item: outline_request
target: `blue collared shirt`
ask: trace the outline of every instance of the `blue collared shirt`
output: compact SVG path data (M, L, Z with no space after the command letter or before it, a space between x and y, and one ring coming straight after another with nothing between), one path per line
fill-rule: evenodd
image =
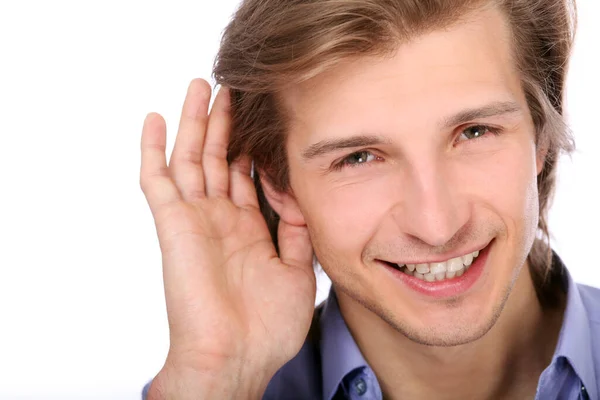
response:
M309 399L338 400L344 399L357 400L382 400L382 393L377 378L367 363L348 329L340 312L335 294L332 290L318 318L318 335L308 338L298 355L282 367L271 380L262 400L302 400ZM575 283L556 255L555 262L559 262L563 268L567 293L567 301L561 329L555 352L550 365L542 372L538 384L536 400L600 400L600 289ZM144 399L149 383L144 389Z

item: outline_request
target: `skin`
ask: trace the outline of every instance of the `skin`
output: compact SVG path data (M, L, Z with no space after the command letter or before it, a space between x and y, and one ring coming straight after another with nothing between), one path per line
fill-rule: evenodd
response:
M541 370L549 363L560 327L562 311L550 313L539 306L526 263L538 221L536 178L543 163L543 151L536 149L533 126L510 54L508 34L501 15L489 9L452 28L401 45L391 58L359 58L284 93L282 100L293 118L286 144L289 156L290 191L279 192L263 181L267 199L281 218L278 234L280 253L276 252L260 210L250 174L251 161L245 156L230 165L225 161L231 123L228 90L220 91L209 114L210 85L199 79L190 83L173 152L167 165L165 120L155 113L147 115L142 132L140 184L152 212L161 249L171 346L165 364L149 388L148 399L259 399L275 372L299 352L310 326L316 289L312 262L314 253L332 280L345 321L378 378L386 398L495 398L532 398ZM414 292L395 278L378 259L401 263L435 261L469 253L491 242L489 258L480 280L464 294L435 300ZM379 142L316 155L317 144L358 135L378 136ZM457 122L456 114L493 104L497 112L499 102L513 111ZM359 165L332 168L346 158ZM467 129L474 125L491 127L497 135L480 128ZM475 139L473 133L486 133Z
M537 174L542 170L543 154L536 149L534 128L511 54L509 35L503 15L492 9L475 14L469 21L442 32L433 32L401 46L391 58L359 58L286 93L282 98L293 119L287 144L292 192L279 196L271 191L271 199L286 220L295 225L306 224L317 257L333 283L344 318L389 398L470 398L530 396L535 393L538 375L550 361L559 325L555 315L545 315L538 303L526 263L538 222ZM405 287L376 260L410 263L444 260L480 249L493 240L486 268L480 280L465 294L434 300ZM317 143L364 134L379 136L383 143L333 150L309 159L302 154ZM440 123L467 109L474 109L501 102L514 103L519 110L442 127ZM353 153L362 151L363 161L340 169L331 167ZM486 125L500 131L472 139L472 125ZM516 391L502 390L512 383Z

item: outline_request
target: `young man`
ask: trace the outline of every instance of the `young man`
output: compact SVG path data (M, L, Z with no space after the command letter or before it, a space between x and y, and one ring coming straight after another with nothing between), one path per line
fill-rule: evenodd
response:
M225 32L214 73L222 87L208 116L210 86L202 79L191 82L169 167L165 158L165 120L153 113L146 118L142 138L141 184L154 216L161 247L171 344L165 365L145 391L149 399L598 399L600 376L600 290L574 283L557 255L549 250L546 220L558 155L572 146L562 115L563 87L572 38L570 7L564 0L433 1L387 0L246 0ZM314 311L315 285L313 255L332 280L332 290L326 303Z

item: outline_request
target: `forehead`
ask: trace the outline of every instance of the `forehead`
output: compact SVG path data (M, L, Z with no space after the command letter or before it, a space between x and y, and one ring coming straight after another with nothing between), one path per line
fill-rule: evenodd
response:
M295 128L301 129L305 140L324 135L323 127L334 125L340 129L365 122L386 124L395 116L402 120L405 128L410 121L421 121L429 117L447 114L466 107L476 107L486 102L497 101L519 101L521 96L519 76L512 55L510 32L503 14L494 7L474 13L460 23L449 28L425 34L399 46L394 54L388 57L364 57L346 61L331 70L288 90L282 94L283 103L290 114L292 140ZM328 130L327 134L335 134Z

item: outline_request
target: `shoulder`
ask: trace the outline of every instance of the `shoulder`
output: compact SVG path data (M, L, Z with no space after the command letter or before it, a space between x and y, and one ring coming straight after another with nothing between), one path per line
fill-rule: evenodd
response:
M289 400L314 399L320 398L322 393L322 381L321 360L319 344L320 340L319 323L319 316L322 308L321 306L316 308L309 333L301 349L297 355L283 366L273 377L268 385L262 400L278 400L282 399Z
M278 371L271 380L263 396L263 400L314 399L321 397L321 382L320 357L314 346L307 340L298 354Z
M600 288L598 288L582 284L576 284L580 295L585 313L589 322L591 344L590 345L591 358L593 365L590 370L595 372L595 380L598 386L597 389L600 394L600 341L597 340L600 338Z
M579 292L588 317L590 321L595 327L596 329L600 329L600 288L598 288L582 284L576 283Z

